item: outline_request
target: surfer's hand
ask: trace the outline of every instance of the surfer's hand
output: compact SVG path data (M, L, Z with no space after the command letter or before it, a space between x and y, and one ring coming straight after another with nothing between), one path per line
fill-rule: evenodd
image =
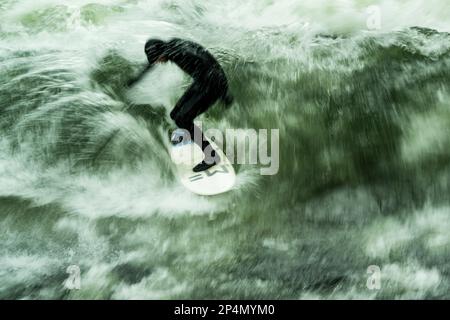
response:
M225 97L224 97L222 101L223 101L223 103L227 109L232 105L234 101L234 97L229 93L227 93Z

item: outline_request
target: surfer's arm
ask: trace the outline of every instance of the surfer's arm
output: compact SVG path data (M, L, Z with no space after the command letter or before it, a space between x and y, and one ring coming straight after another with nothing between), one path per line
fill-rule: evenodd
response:
M153 64L148 64L140 73L133 78L131 79L127 82L127 86L128 88L132 87L132 86L143 78L146 74L153 66Z

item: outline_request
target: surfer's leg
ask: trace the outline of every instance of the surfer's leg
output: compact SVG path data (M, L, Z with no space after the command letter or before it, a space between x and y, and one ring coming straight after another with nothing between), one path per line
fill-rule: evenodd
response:
M191 139L194 139L193 122L199 111L199 93L197 87L194 83L183 95L179 100L172 111L170 113L171 118L179 128L183 129L188 131Z
M194 129L195 127L193 122L196 117L202 113L206 101L205 96L202 92L200 86L195 82L183 95L179 100L174 108L170 113L170 117L176 124L180 128L187 130L191 136L191 139L196 143L204 150L202 140L201 142L200 137L203 141L203 136L202 132L195 140L196 137Z
M182 97L170 114L171 118L174 120L178 127L187 130L195 143L199 145L205 155L205 159L193 169L196 172L205 170L220 162L220 158L216 152L205 138L202 131L194 123L194 119L209 108L218 99L210 94L206 94L198 90L198 86L193 85Z
M201 95L198 85L194 82L186 91L181 97L178 101L173 109L170 113L170 118L176 122L182 120L181 117L189 113L196 114L196 110L198 110L199 106L198 102Z
M191 136L194 136L194 142L201 147L205 157L204 157L203 161L196 165L193 169L194 172L200 172L206 170L219 163L221 159L217 152L213 148L209 142L204 136L203 132L193 123L191 127L187 130L190 132Z
M184 115L180 117L175 116L175 122L179 128L186 130L189 134L191 138L201 149L205 155L205 162L213 165L221 161L216 152L212 147L208 140L205 137L203 133L199 127L195 125L193 121L194 117L188 115Z
M189 139L194 139L190 129L191 125L192 119L187 119L186 115L189 111L194 112L196 107L195 100L197 95L195 83L189 87L179 100L175 106L170 113L170 118L176 123L177 127L186 130L190 135ZM178 136L171 136L177 140L171 142L180 142Z
M205 112L220 98L222 91L217 88L207 84L203 84L199 82L194 82L183 95L179 100L173 109L170 113L170 117L176 122L179 121L192 122L196 117Z

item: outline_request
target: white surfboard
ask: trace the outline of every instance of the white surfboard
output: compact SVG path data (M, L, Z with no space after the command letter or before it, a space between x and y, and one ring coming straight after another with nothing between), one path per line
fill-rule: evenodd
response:
M189 190L195 194L209 196L224 193L232 189L236 181L236 175L234 169L229 160L223 152L216 144L208 139L211 145L221 158L220 162L207 170L197 173L192 170L194 166L201 162L204 157L203 153L200 147L191 141L185 142L170 146L170 155L172 160L176 167L177 175L182 184Z

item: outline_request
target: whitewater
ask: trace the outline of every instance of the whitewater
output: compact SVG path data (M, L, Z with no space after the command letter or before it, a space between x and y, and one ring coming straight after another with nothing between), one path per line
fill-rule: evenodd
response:
M150 0L60 1L0 0L0 243L0 299L415 299L450 298L450 21L448 0L312 0L250 1ZM148 38L169 39L177 36L203 44L225 69L235 101L229 110L218 104L200 118L204 127L222 130L237 128L279 129L279 171L273 175L260 175L261 165L236 164L237 184L233 191L216 197L201 197L188 192L177 180L167 152L167 131L172 125L168 113L192 81L174 65L158 66L130 91L123 85L146 64L144 45ZM381 288L368 288L370 265L381 269ZM79 271L80 288L71 288L66 285L74 269Z

